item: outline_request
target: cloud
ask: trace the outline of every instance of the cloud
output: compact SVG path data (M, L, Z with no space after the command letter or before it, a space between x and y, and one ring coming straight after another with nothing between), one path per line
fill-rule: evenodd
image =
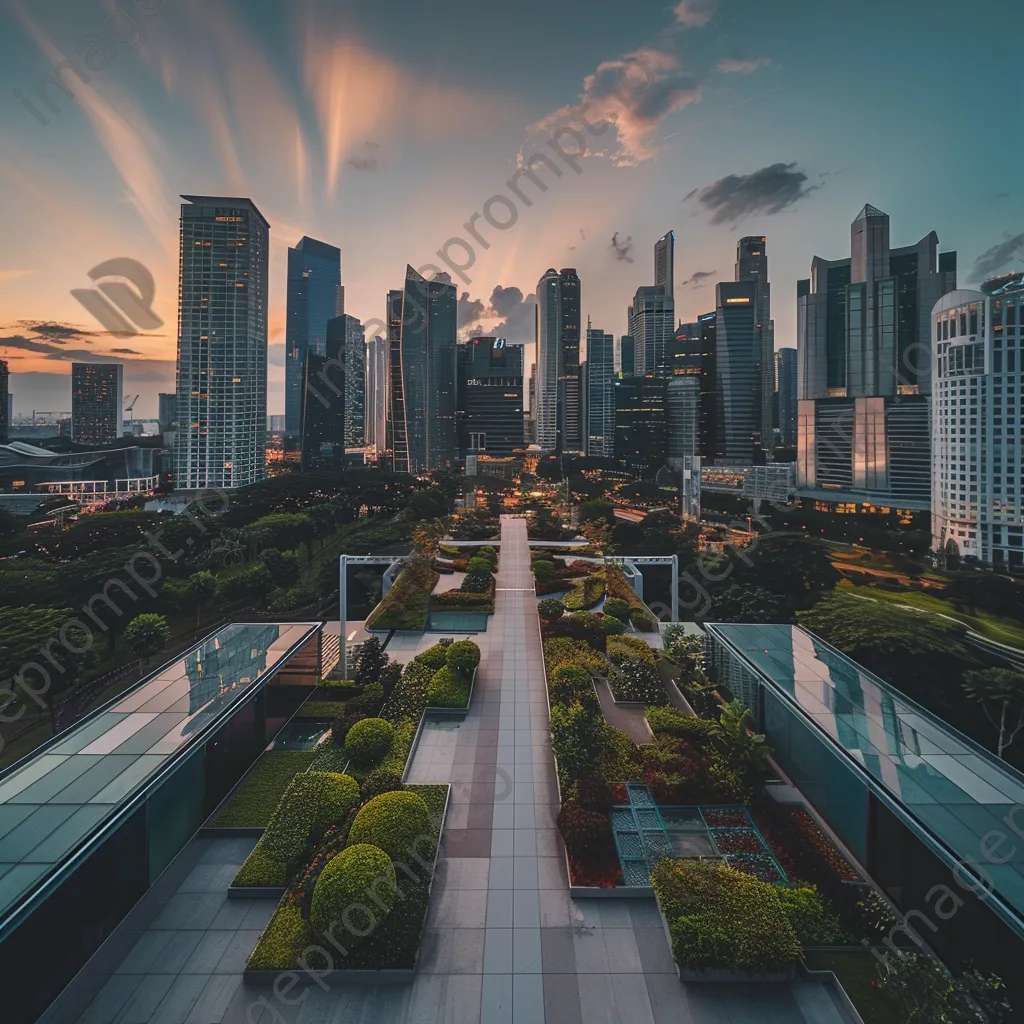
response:
M1011 198L1012 193L1008 192L1002 192L997 194L992 197L993 200L1001 200ZM0 274L0 278L2 278L2 274Z
M764 167L747 175L729 175L697 191L699 203L712 212L711 225L733 223L750 214L774 215L795 204L820 186L806 186L807 174L797 169L796 163L780 163ZM692 191L687 198L696 194Z
M971 272L970 281L981 282L1008 270L1010 263L1016 258L1019 262L1021 258L1021 252L1024 248L1024 233L1013 236L1004 232L1003 241L992 246L977 258Z
M696 271L686 280L682 282L682 286L690 285L694 289L702 287L707 279L717 276L718 272L714 270L712 271Z
M659 151L660 126L664 119L702 98L700 81L682 67L676 55L650 46L599 65L595 72L585 77L579 103L563 106L528 128L531 144L536 142L538 148L548 144L559 129L587 124L587 151L608 156L619 166L631 166L655 157ZM571 152L579 146L575 139Z
M117 356L85 348L65 348L62 341L56 344L23 335L12 335L0 338L0 348L11 348L44 356L47 360L62 361L118 362L122 360Z
M112 354L130 355L143 357L144 353L128 348L114 348L110 350Z
M770 66L771 62L769 58L761 58L745 59L729 57L722 57L716 64L717 70L727 73L742 73L747 74L752 73L764 67Z
M723 0L679 0L674 9L677 24L685 29L703 27L713 18Z
M286 349L284 343L273 343L268 345L268 363L273 366L282 367L285 365L286 357Z
M458 299L457 318L457 325L460 329L478 320L484 315L485 305L481 299L471 299L468 292L463 292Z
M624 240L620 242L618 236L618 232L613 234L610 245L616 260L632 263L634 260L632 254L634 244L631 236L627 236Z
M376 172L379 168L379 164L378 159L354 156L346 159L346 165L362 171Z
M535 337L535 319L536 297L532 294L524 297L522 290L517 287L497 285L493 290L488 303L470 298L468 292L464 292L459 300L459 324L461 337L490 336L503 337L511 343L524 344L532 342ZM490 326L485 326L483 321L500 321Z
M11 281L33 274L35 271L31 269L0 269L0 283Z

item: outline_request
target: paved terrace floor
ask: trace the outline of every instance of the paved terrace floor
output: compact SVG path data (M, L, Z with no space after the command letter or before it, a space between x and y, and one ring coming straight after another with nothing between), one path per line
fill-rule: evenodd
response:
M525 521L503 518L495 613L485 634L476 637L483 649L473 705L465 721L430 729L410 768L412 781L450 782L453 787L441 862L432 897L418 975L410 986L347 986L326 991L310 983L299 1005L287 1006L268 989L248 987L240 976L247 956L274 907L273 901L226 901L224 889L255 840L194 840L77 979L77 996L98 991L83 1014L70 1001L54 1008L43 1024L80 1020L86 1024L501 1024L829 1024L847 1024L820 985L680 985L653 900L569 900L561 842L556 829L557 796L550 745L542 656ZM432 638L402 638L411 653L430 645Z

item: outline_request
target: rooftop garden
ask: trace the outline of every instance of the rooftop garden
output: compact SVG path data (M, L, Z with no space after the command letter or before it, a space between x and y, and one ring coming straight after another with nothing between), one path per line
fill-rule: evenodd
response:
M418 555L410 558L405 567L399 574L388 592L367 619L367 629L384 630L422 631L426 627L431 593L440 576L432 567L429 559Z
M470 550L470 557L463 557L460 549L449 546L448 550L460 553L449 561L439 560L437 564L442 570L447 567L466 573L459 588L434 594L429 599L430 610L461 610L494 613L495 578L498 562L498 552L493 546L486 545Z

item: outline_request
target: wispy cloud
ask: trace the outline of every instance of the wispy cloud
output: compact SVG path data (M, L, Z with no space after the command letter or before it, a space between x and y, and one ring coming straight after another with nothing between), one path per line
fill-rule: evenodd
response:
M1004 232L1003 241L992 246L980 255L976 260L972 269L970 279L975 282L980 282L997 275L1008 270L1013 261L1020 262L1024 249L1024 232L1015 236Z
M357 156L351 156L346 161L346 165L356 169L371 172L376 172L379 168L379 163L377 159L373 158Z
M723 57L717 61L716 66L718 70L727 73L739 73L750 74L762 68L770 66L771 62L769 58L747 58Z
M16 280L35 273L35 270L29 269L15 269L0 269L0 284L9 281Z
M701 205L712 212L711 225L733 224L745 216L754 214L770 216L792 206L821 186L807 186L807 175L794 164L779 162L745 175L728 175L703 188L690 192L686 199L696 197Z
M634 259L632 255L634 245L632 237L628 236L623 240L619 240L618 231L612 235L609 247L613 253L615 260L633 263Z
M705 26L714 16L723 0L680 0L674 8L676 23L680 26L687 29Z
M695 289L703 286L706 281L710 278L717 276L718 272L715 270L711 271L696 271L687 279L682 282L682 286L689 286Z

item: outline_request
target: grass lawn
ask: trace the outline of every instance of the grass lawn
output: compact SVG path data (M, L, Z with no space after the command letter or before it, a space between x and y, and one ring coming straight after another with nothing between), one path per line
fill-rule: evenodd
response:
M287 785L297 773L307 770L313 759L315 751L270 751L263 754L247 775L242 784L209 826L222 828L237 827L265 827L273 813Z
M871 985L878 980L878 962L870 951L832 952L807 951L803 957L809 969L816 970L829 970L835 973L866 1024L903 1024L901 1017L890 1001Z
M962 623L988 639L1024 650L1024 624L1011 619L1000 618L986 613L970 614L957 610L948 601L932 595L911 590L901 591L892 591L869 587L856 586L844 581L839 584L840 588L858 596L899 605L906 605L925 612L947 616Z

